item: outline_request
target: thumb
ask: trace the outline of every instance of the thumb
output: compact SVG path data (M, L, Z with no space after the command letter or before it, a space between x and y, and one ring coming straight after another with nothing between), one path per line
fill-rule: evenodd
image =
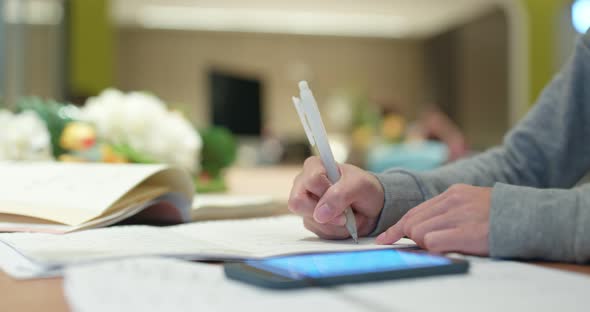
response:
M343 214L345 209L350 206L353 201L355 190L353 185L343 178L329 188L320 199L314 210L313 218L317 222L321 224L327 223L331 221L335 218Z

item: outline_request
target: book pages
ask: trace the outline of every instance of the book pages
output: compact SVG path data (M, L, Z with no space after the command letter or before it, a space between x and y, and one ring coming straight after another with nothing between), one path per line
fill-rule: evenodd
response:
M374 238L363 238L358 245L351 240L332 241L320 239L304 228L299 217L290 216L243 220L220 221L185 224L165 227L143 226L121 226L76 232L64 235L58 235L38 233L14 233L0 234L0 248L11 248L32 261L47 266L60 267L64 266L132 256L165 256L189 259L214 260L245 259L287 254L390 248L392 246L374 245ZM411 240L403 239L393 247L410 247L415 245Z
M0 213L25 216L48 220L67 225L78 225L97 217L108 211L116 203L137 186L142 183L154 186L163 186L183 194L190 200L193 194L192 182L186 173L178 169L170 168L164 165L110 164L95 163L91 164L71 163L24 163L2 162L0 168L2 175L0 182Z

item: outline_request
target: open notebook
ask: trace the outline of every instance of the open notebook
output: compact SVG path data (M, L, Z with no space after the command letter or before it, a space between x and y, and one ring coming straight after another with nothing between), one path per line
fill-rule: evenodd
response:
M0 234L0 267L12 276L19 278L28 278L58 274L63 267L111 259L141 256L161 256L195 260L236 260L249 259L286 254L391 248L391 246L375 245L374 238L363 238L358 245L350 240L331 241L320 239L304 228L299 217L288 215L286 216L243 220L212 221L192 223L163 227L136 225L96 229L61 235L34 233L12 233ZM416 246L411 240L403 239L395 244L399 247Z
M84 229L107 226L127 219L134 218L133 222L166 224L185 222L191 219L191 207L194 189L192 180L186 171L164 165L121 164L40 162L36 163L2 162L0 166L1 177L0 182L0 232L33 232L64 233Z

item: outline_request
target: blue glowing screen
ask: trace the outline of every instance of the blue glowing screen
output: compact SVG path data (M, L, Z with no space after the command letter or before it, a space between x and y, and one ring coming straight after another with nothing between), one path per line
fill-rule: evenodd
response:
M295 279L330 277L345 275L350 275L415 268L446 265L452 262L448 259L443 257L421 253L406 252L398 250L385 249L379 250L333 253L315 254L288 256L277 257L261 260L253 260L245 262L253 266L283 276Z

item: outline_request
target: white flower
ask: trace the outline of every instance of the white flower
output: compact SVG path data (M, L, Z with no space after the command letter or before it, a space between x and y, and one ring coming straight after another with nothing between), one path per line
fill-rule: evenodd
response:
M197 132L187 120L178 113L168 111L165 103L155 96L140 92L131 92L126 94L114 89L107 89L98 96L89 99L81 113L82 119L95 124L99 137L114 144L127 144L135 150L157 161L177 165L192 171L197 169L202 142Z
M0 110L0 123L3 127L0 131L0 160L18 160L22 161L29 160L53 160L50 136L48 130L44 122L33 111L26 111L19 114L14 114L6 110Z

